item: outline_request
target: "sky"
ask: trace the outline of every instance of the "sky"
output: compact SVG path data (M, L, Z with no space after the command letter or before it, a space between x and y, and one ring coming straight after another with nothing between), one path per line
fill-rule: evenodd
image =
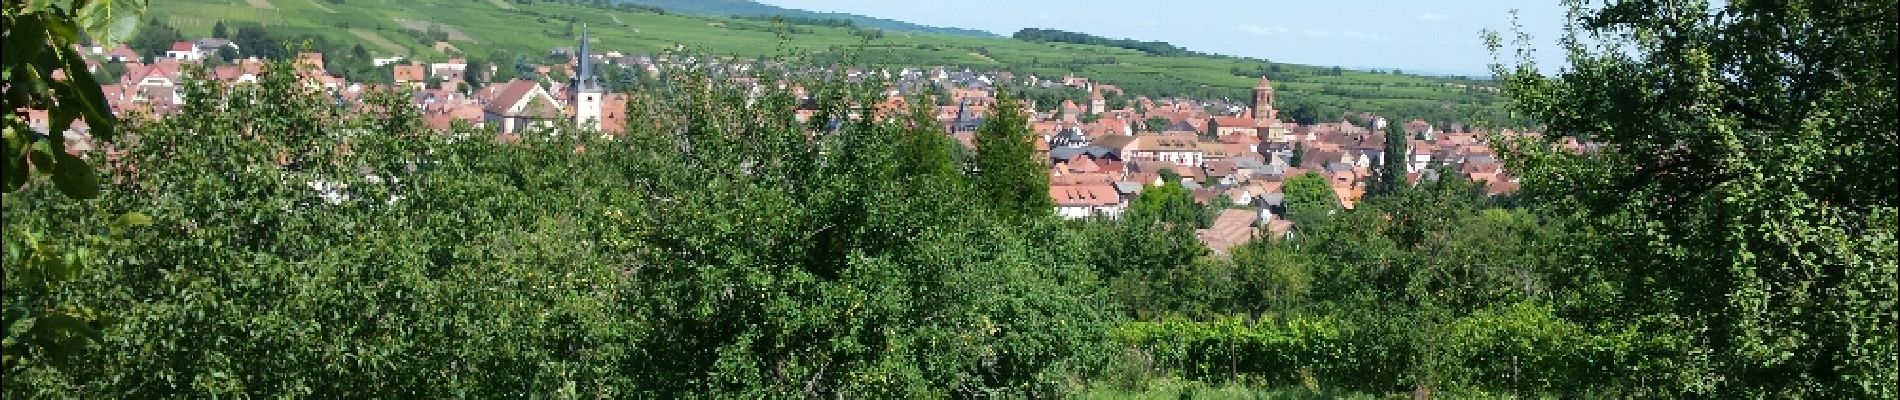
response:
M1547 67L1560 60L1556 45L1565 9L1558 1L1490 0L970 0L939 1L881 0L758 0L764 3L805 10L843 12L930 25L985 30L1004 36L1029 27L1075 31L1113 38L1165 41L1191 50L1266 59L1277 62L1366 69L1400 69L1410 73L1486 76L1493 59L1480 36L1481 29L1492 29L1511 39L1511 11L1516 10L1526 33L1531 33L1540 64Z

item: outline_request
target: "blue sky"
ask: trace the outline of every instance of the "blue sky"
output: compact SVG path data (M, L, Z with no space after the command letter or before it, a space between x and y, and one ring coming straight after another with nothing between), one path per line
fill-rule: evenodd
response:
M1509 37L1510 11L1517 10L1526 31L1532 34L1543 66L1557 60L1555 41L1560 32L1564 8L1557 1L1489 0L1424 1L1376 0L1013 0L759 0L765 3L806 10L846 12L931 25L979 29L1007 35L1027 26L1083 32L1109 37L1165 41L1194 50L1261 58L1279 62L1356 68L1403 69L1409 72L1487 75L1491 57L1479 36L1482 29L1494 29Z

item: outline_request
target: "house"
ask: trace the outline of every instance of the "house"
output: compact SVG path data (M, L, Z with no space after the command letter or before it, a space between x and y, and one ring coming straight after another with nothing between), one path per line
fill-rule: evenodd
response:
M233 84L242 83L255 83L261 74L263 65L262 61L254 59L240 60L236 64L219 66L213 69L212 74L217 81Z
M1095 184L1071 185L1052 185L1049 189L1050 196L1054 200L1057 215L1069 219L1084 218L1094 216L1119 217L1125 208L1121 195L1113 184Z
M429 71L432 76L442 77L447 80L452 76L459 78L466 70L468 66L466 59L460 58L454 58L440 63L435 63L429 64Z
M322 53L310 52L298 53L296 63L300 71L305 72L314 71L319 72L327 70Z
M458 121L471 127L482 127L484 123L484 111L480 106L472 104L429 106L424 108L424 123L433 130L444 131L452 129Z
M1250 118L1230 116L1210 117L1207 123L1207 133L1216 137L1231 135L1254 135L1258 133L1259 123L1255 120Z
M122 43L105 53L105 59L110 62L119 62L123 63L130 62L141 62L141 56L131 49L127 45Z
M1152 160L1165 161L1185 166L1194 167L1199 167L1203 163L1204 152L1193 135L1170 135L1157 135L1139 136L1128 153L1123 154L1123 160Z
M1070 127L1059 130L1048 139L1050 146L1055 148L1078 147L1090 146L1091 142L1090 138L1082 133L1081 130L1075 127Z
M129 63L125 64L125 71L120 77L120 86L133 93L133 102L161 101L170 104L183 104L182 92L174 90L182 80L180 62L176 59L160 59L151 64Z
M424 66L421 64L409 64L407 65L397 65L393 66L393 82L400 86L405 86L415 89L421 89L424 85L426 80L424 76Z
M1285 239L1290 238L1296 234L1297 230L1295 225L1292 221L1281 218L1273 218L1266 223L1267 237L1278 239Z
M1227 209L1221 211L1209 228L1196 230L1196 236L1201 241L1217 256L1225 256L1229 254L1232 248L1252 240L1259 234L1259 228L1255 227L1258 220L1258 213L1252 210L1238 209Z
M173 43L170 49L165 52L167 58L178 60L184 60L188 61L201 60L203 55L196 43L191 41L179 41Z
M208 56L213 55L224 48L229 48L234 51L241 51L241 48L234 42L230 40L221 38L202 38L194 41L194 43L199 50L202 56Z
M514 134L535 126L550 127L565 116L564 110L557 100L535 81L516 79L501 85L500 90L484 109L483 122L498 127L503 134Z

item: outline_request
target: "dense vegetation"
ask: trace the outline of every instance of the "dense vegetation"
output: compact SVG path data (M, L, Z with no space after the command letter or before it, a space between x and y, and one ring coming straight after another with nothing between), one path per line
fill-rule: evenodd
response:
M1806 10L1733 2L1724 18L1683 25L1695 13L1636 0L1586 15L1578 33L1661 32L1637 51L1572 52L1573 69L1543 77L1533 64L1504 71L1518 108L1549 124L1550 138L1498 138L1526 188L1516 198L1492 198L1454 173L1413 185L1384 185L1352 210L1341 210L1318 175L1289 178L1286 207L1301 229L1293 238L1258 240L1216 257L1192 237L1211 215L1177 184L1148 187L1120 220L1061 222L1048 211L1017 108L987 119L974 155L964 156L924 107L866 120L881 84L802 75L762 77L805 82L822 108L812 124L793 121L790 93L722 85L702 71L678 70L639 85L626 136L608 139L562 126L501 143L484 131L426 132L404 93L378 92L348 110L302 84L287 64L272 64L255 87L191 82L185 114L163 120L112 125L79 73L54 81L48 71L77 62L74 31L123 40L108 18L73 24L68 9L7 10L6 28L54 44L45 57L6 58L9 88L51 86L61 94L22 91L5 105L50 108L61 125L85 117L106 149L76 158L8 115L3 210L6 397L200 397L320 395L346 397L984 397L1270 395L1304 396L1763 397L1896 398L1896 214L1894 166L1895 5L1866 3ZM1586 136L1599 146L1581 154L1554 145L1556 136ZM1764 54L1801 55L1784 65L1752 62ZM1830 65L1839 75L1802 75ZM1762 20L1791 30L1757 31Z
M1025 28L1010 36L1014 39L1033 42L1054 42L1078 44L1107 46L1134 50L1157 56L1205 56L1206 54L1190 51L1165 42L1155 41L1141 41L1129 39L1110 39L1098 36L1080 33L1049 29L1031 28Z

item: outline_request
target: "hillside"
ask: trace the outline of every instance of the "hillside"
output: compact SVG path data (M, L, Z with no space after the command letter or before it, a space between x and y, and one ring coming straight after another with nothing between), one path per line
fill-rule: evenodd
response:
M901 32L939 34L985 37L997 36L985 31L956 28L927 26L900 21L844 13L811 11L785 8L749 0L621 0L621 2L657 7L668 11L682 13L721 16L781 16L799 18L848 20L859 26Z
M1216 56L1161 56L1125 48L1057 42L1034 42L1005 38L892 32L869 42L849 28L798 25L788 45L819 57L833 57L849 52L860 62L915 66L947 65L983 69L1003 69L1057 77L1071 73L1120 86L1134 94L1243 99L1261 74L1272 78L1287 110L1330 120L1347 111L1373 111L1401 117L1423 117L1435 120L1468 120L1474 111L1496 116L1494 90L1481 81L1368 72ZM151 15L192 37L208 35L220 19L232 25L260 24L285 35L310 34L345 43L362 43L375 55L398 53L422 59L439 59L447 56L428 47L417 28L449 31L450 42L471 57L484 57L497 50L517 54L537 54L553 47L573 46L568 20L587 25L599 48L636 52L653 52L681 45L713 53L752 57L770 57L780 52L780 39L771 22L548 1L523 3L505 0L178 0L152 3Z

